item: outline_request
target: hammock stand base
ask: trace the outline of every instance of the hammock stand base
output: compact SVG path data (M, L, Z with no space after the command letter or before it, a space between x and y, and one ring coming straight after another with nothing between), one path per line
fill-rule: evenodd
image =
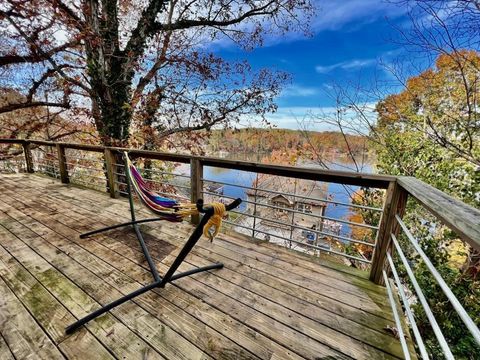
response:
M65 330L66 334L70 334L83 325L92 320L102 315L112 309L144 293L157 288L164 288L166 284L184 277L210 270L223 268L223 263L215 263L207 266L196 268L176 274L175 272L198 241L202 235L204 226L214 214L214 209L210 206L203 206L203 200L198 200L196 205L199 212L204 214L187 241L164 276L160 276L146 245L138 224L142 223L165 220L161 218L152 218L136 220L132 195L130 187L130 179L127 174L127 187L130 207L131 221L99 229L79 235L83 238L99 233L121 227L132 225L145 257L149 265L152 276L154 281L96 310L68 326ZM231 210L239 205L242 200L238 199L226 206L227 210Z

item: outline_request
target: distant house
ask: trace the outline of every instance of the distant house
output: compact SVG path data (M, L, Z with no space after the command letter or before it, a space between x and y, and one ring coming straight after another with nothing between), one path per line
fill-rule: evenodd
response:
M269 176L259 181L255 189L251 189L247 191L248 201L247 211L259 217L284 222L286 226L291 225L293 216L293 223L298 226L320 229L324 226L322 220L319 216L325 215L326 204L320 199L325 199L327 195L327 184L309 180L285 178L279 177Z

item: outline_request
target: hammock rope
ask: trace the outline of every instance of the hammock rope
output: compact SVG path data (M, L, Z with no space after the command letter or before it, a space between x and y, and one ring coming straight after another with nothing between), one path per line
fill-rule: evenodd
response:
M180 203L179 201L161 196L150 190L147 183L143 178L140 173L129 158L127 152L124 152L127 166L128 176L136 194L144 205L151 211L157 215L163 220L174 222L181 222L186 217L199 214L196 204L188 203ZM214 237L218 235L222 224L222 220L226 213L226 208L224 204L219 202L212 202L210 205L214 208L214 214L205 225L202 233L212 241Z
M211 243L213 240L218 234L222 224L222 220L226 213L226 208L224 204L218 202L214 202L210 205L214 208L214 215L210 217L208 221L205 225L203 230L203 234L210 239ZM214 227L214 229L211 228Z

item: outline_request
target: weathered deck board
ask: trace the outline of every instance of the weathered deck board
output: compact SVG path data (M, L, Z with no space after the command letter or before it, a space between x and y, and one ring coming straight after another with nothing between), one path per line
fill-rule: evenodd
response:
M298 331L280 322L273 321L262 313L254 310L218 292L214 297L223 299L220 303L223 308L225 313L232 312L238 312L237 319L242 322L249 321L270 337L281 339L285 343L289 338L293 339L298 338L304 343L296 342L290 345L291 349L304 356L313 357L317 355L334 356L341 359L341 353L333 351L319 342L314 341L309 337ZM18 201L30 202L30 212L36 217L40 217L44 222L49 221L49 226L57 229L59 228L64 229L58 231L67 231L68 227L62 226L54 220L45 218L32 208L37 208L33 200L18 199ZM124 254L132 249L128 247L124 247L120 252ZM159 268L163 273L168 268L164 265L160 264ZM116 261L111 256L107 258L114 264ZM213 297L204 293L204 300ZM197 284L197 288L200 292L205 289ZM191 267L181 267L180 270L186 270ZM77 280L77 284L82 281L87 281L83 279ZM73 235L78 237L78 232ZM184 279L183 283L190 279ZM196 285L189 285L189 288Z
M65 340L64 328L76 319L64 307L16 260L0 245L0 274L2 278L40 325L47 334L56 344L60 343L59 347L63 353L77 354L86 358L90 355L95 356L101 359L107 359L112 358L108 350L103 347L85 328L81 329L77 334L76 338L82 338L80 342L74 343ZM0 244L8 233L2 228L0 228Z
M219 239L225 239L229 241L219 242L211 246L207 243L200 243L197 247L211 250L212 246L218 249L222 247L233 250L234 256L246 256L245 260L248 264L248 259L256 259L255 263L272 272L273 271L276 276L290 274L294 276L284 276L291 281L300 278L304 283L294 283L301 286L306 284L309 289L319 288L319 295L328 295L338 301L347 291L345 304L352 305L352 297L359 307L366 307L374 312L379 310L379 315L391 320L391 315L387 312L391 309L383 302L386 294L384 289L370 291L378 288L366 280L358 277L344 274L337 275L333 278L329 275L337 273L331 270L327 273L323 272L312 274L312 268L303 269L298 263L308 261L292 254L275 253L267 255L260 248L259 251L252 250L244 240L240 247L231 241L242 241L231 237L224 237L220 236ZM97 226L110 225L116 223L119 215L126 219L128 211L123 204L110 205L108 197L103 204L109 210L98 213ZM169 227L155 226L142 226L152 229L152 233L158 234L157 228L164 229L168 235L174 233L175 237L169 237L169 241L183 241L186 236L193 228L186 224L175 224L176 228L169 231ZM91 204L82 199L83 206L91 208ZM288 254L292 262L288 262L281 258ZM371 300L376 299L382 300L378 304ZM294 272L284 270L296 267ZM353 298L351 288L356 296ZM175 236L181 234L180 239ZM265 250L272 252L271 248ZM161 234L156 238L162 238ZM70 202L75 200L71 198Z
M29 313L4 281L0 278L0 292L2 295L0 299L0 327L2 335L15 358L28 359L63 359L62 355L58 349L49 338L36 321Z
M0 360L13 360L15 359L13 355L3 337L3 336L0 335Z
M2 218L1 225L22 237L25 242L15 236L9 236L2 238L2 245L44 286L77 318L84 316L100 306L97 302L56 267L72 268L71 259L62 259L61 253L51 248L44 242L40 245L45 249L38 253L26 244L36 242L39 238L27 228ZM88 329L118 357L124 356L134 359L143 359L147 352L151 358L161 358L160 354L153 349L150 345L121 322L122 318L120 311L116 311L98 318L99 321L89 323ZM71 273L77 273L88 279L87 273L79 268L74 268ZM51 264L42 256L52 256L58 263ZM135 321L135 314L126 313L124 318L131 318L131 322ZM103 291L103 283L98 289Z
M43 338L63 358L91 358L96 349L105 358L153 358L158 357L192 359L209 358L256 358L269 359L292 358L322 358L389 359L402 357L399 342L383 328L393 324L385 290L369 282L362 272L322 260L314 260L268 244L257 244L244 239L223 234L211 244L202 239L182 266L183 270L219 261L225 264L224 269L182 279L162 290L157 289L121 306L72 335L66 336L62 330L63 326L89 311L151 281L151 275L133 234L128 229L115 231L87 239L77 237L81 232L105 225L110 225L128 218L128 207L125 200L109 198L106 194L61 184L57 181L35 175L0 175L0 292L3 296L3 285L30 320L28 330ZM188 224L172 224L163 222L142 226L146 233L146 240L161 273L165 271L193 228ZM15 355L11 344L11 327L2 326L0 315L0 352ZM139 214L149 216L144 209L139 208Z
M288 324L290 317L290 313L283 310L290 307L292 303L297 302L297 307L295 310L297 316L303 317L308 316L303 321L307 330L311 318L320 324L324 323L328 326L333 327L337 330L332 332L327 326L319 333L322 340L331 346L338 349L348 341L348 338L343 338L337 331L343 331L353 338L357 338L380 348L386 344L392 343L393 339L385 334L380 332L374 332L357 323L342 318L338 316L333 316L330 313L301 302L300 300L287 296L281 292L270 287L262 286L263 284L249 281L245 276L242 280L238 280L239 274L227 271L219 272L218 276L229 280L236 279L238 285L241 287L240 292L246 289L254 291L259 296L265 293L269 293L269 297L275 298L277 303L286 306L283 308L278 306L277 313L279 310ZM360 343L350 341L349 351L351 351L353 356L357 358L362 358L361 354L368 354L369 347L364 347ZM228 282L221 284L215 283L215 287L224 289L224 293L231 296L232 291L239 292L238 289L232 290ZM198 258L194 265L202 266L207 264L204 259ZM247 292L245 298L255 297L255 295ZM271 303L270 307L276 306L267 299L263 300ZM271 308L267 313L275 313ZM213 259L215 262L219 259ZM318 333L314 333L314 337Z

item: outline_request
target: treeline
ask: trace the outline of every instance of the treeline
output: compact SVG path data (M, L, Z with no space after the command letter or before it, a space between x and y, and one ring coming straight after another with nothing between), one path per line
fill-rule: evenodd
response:
M207 141L206 150L209 153L216 153L222 151L230 153L254 153L258 152L263 153L270 153L274 151L281 151L294 150L303 152L351 154L356 155L367 151L367 140L365 137L356 135L344 135L339 132L322 132L304 131L284 129L269 129L248 128L239 130L213 130Z

